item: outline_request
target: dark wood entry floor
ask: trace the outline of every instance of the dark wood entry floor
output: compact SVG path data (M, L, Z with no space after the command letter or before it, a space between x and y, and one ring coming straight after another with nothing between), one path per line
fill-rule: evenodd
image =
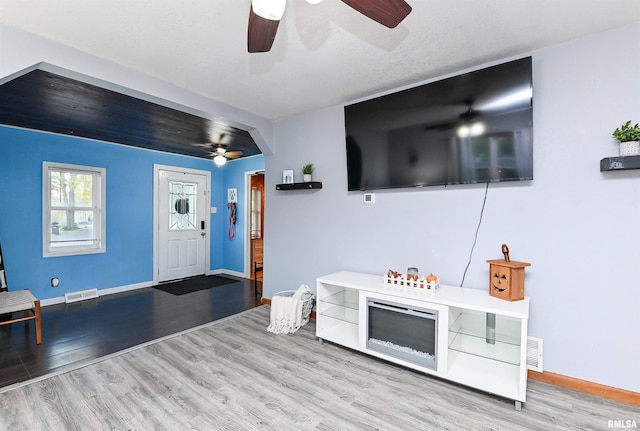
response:
M42 308L42 326L43 340L41 345L36 345L33 322L28 327L20 323L0 327L0 388L48 374L59 369L75 365L143 343L188 329L250 309L260 305L260 298L254 296L253 280L239 278L237 282L179 296L169 294L154 288L144 288L70 304L57 304Z

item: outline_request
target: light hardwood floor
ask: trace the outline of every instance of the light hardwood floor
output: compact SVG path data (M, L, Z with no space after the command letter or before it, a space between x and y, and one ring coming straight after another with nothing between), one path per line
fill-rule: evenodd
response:
M329 343L319 344L315 337L314 320L294 335L276 335L266 332L270 309L265 305L226 319L118 354L78 369L12 389L0 395L0 430L97 430L101 429L126 430L405 430L608 430L610 420L634 420L640 424L640 411L637 407L530 380L527 402L519 413L512 402L415 372Z

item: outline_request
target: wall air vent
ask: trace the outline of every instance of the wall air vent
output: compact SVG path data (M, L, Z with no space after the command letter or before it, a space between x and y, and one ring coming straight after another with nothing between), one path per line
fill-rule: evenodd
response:
M96 288L87 290L75 292L65 294L65 301L67 304L84 300L89 299L98 298L98 292Z
M543 341L541 338L531 337L527 337L527 369L539 372L543 372Z

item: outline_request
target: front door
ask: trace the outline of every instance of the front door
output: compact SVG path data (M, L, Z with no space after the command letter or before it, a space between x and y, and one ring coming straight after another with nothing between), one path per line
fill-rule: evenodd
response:
M158 173L158 282L205 274L206 252L206 234L208 221L206 210L208 206L207 177L196 173L160 169Z

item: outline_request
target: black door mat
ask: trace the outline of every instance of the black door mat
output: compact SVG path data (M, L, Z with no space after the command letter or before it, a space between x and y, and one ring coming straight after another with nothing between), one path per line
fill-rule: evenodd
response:
M165 283L154 286L157 289L175 295L182 295L208 289L232 283L238 282L239 280L229 278L217 275L212 275L208 276L196 276L178 281Z

